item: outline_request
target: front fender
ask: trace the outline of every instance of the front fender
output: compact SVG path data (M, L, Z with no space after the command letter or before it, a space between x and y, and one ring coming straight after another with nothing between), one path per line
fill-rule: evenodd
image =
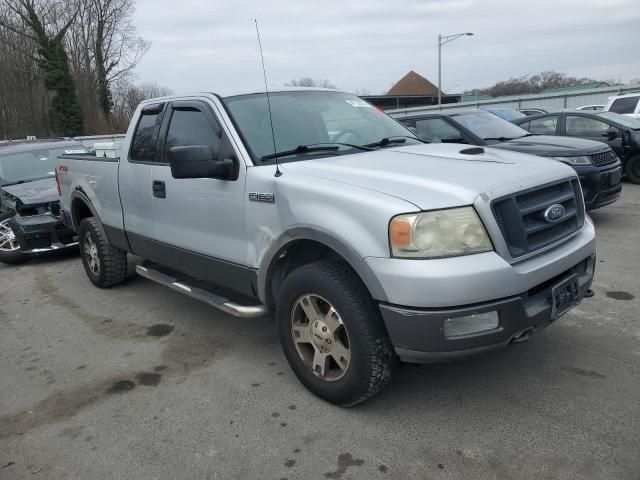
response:
M387 301L386 295L379 281L367 263L358 255L354 249L332 234L316 228L306 227L295 227L286 231L272 243L263 256L258 273L258 295L262 302L266 302L272 268L281 253L288 245L300 240L311 240L322 244L338 253L353 269L363 282L374 299L381 301Z

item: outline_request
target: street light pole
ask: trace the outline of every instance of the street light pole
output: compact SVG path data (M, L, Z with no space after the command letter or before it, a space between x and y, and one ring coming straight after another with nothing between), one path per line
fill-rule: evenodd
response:
M442 36L440 33L438 36L438 105L441 105L442 101L441 88L441 54L442 40Z
M442 105L442 77L441 58L441 54L442 46L455 40L463 36L473 36L474 34L470 32L466 32L464 33L444 36L440 34L438 36L438 105Z

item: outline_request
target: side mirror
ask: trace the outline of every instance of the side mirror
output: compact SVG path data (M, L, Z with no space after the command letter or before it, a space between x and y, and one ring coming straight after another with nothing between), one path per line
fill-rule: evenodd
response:
M601 134L601 136L608 138L610 140L612 140L618 137L618 133L617 129L609 129Z
M230 159L217 160L211 146L194 145L196 146L180 146L170 148L168 154L169 162L173 178L179 179L202 178L229 179L233 173L234 161Z

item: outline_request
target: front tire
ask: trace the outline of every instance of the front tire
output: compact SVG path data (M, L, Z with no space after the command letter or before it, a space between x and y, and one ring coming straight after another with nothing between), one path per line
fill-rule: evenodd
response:
M0 262L5 264L16 265L21 264L29 260L30 256L22 252L15 235L8 222L16 215L13 211L8 211L0 215Z
M393 358L393 350L376 304L357 275L345 264L327 261L320 261L302 266L290 274L283 283L279 293L276 308L276 318L280 340L286 357L292 369L300 381L315 395L337 405L345 407L356 405L375 395L390 381Z
M626 163L625 168L625 172L628 178L631 182L636 184L640 184L640 155L630 158Z
M93 284L100 288L107 288L122 282L126 276L127 270L127 256L126 252L111 245L98 224L97 220L92 217L83 219L79 227L79 241L80 251L85 271Z

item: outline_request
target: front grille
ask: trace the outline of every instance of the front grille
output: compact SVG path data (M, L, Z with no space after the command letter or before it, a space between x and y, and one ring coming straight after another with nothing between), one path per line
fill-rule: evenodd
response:
M608 150L608 151L596 154L591 156L592 163L596 166L600 167L606 165L613 163L618 159L617 156L613 150Z
M492 205L493 213L507 244L510 253L513 258L519 257L535 251L557 242L574 233L583 226L585 216L584 203L578 179L558 182L520 192L495 200ZM549 222L545 219L545 212L551 205L560 204L565 208L565 215L555 223Z

